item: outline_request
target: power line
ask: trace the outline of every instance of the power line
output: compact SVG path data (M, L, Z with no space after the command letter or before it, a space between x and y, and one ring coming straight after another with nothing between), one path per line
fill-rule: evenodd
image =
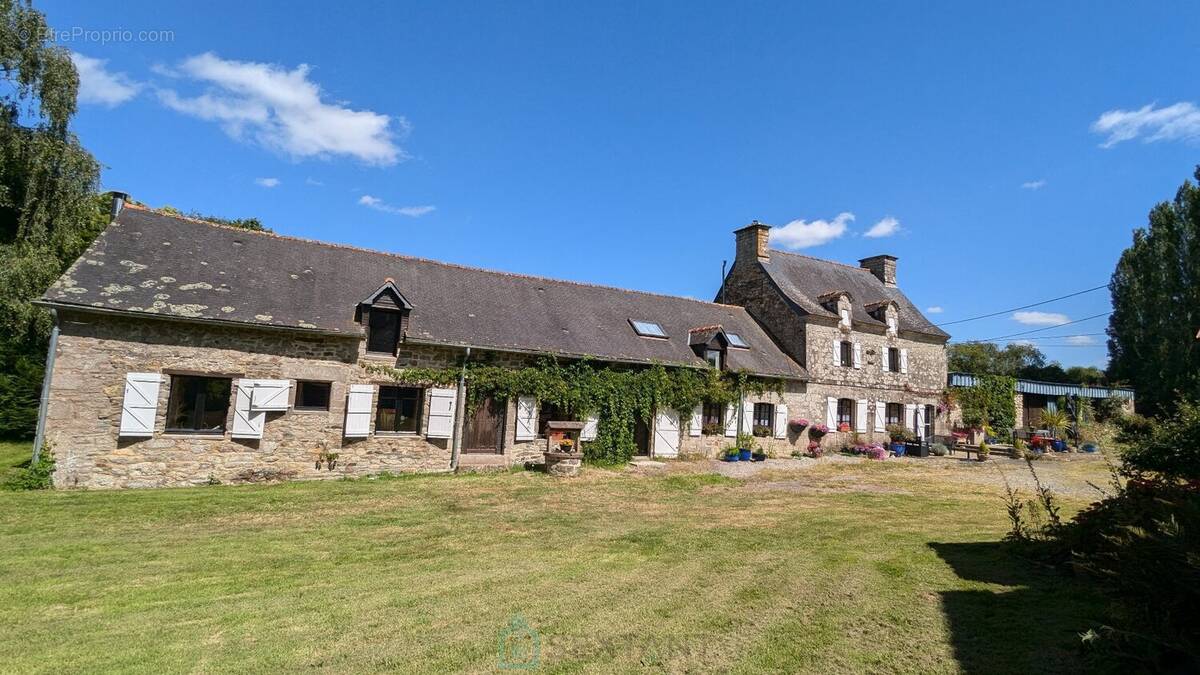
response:
M1083 318L1053 325L1021 332L980 340L974 340L966 341L966 343L991 342L1030 334L1083 322L1110 315L1113 311L1109 311Z
M1046 336L1036 336L1026 339L1031 340L1044 340L1059 339L1102 336L1106 336L1108 333L1100 332L1094 333L1069 334ZM995 340L971 340L965 342L990 342Z
M1107 284L1042 301L992 313L953 321L935 324L940 327L963 323L998 316L1012 312L1039 306L1106 288L1108 288Z

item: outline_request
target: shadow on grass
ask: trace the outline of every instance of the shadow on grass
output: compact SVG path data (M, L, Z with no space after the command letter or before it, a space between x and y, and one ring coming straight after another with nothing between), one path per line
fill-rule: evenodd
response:
M1039 567L1015 556L1000 542L930 543L930 547L950 566L960 579L1003 587L977 590L947 590L940 593L955 656L964 673L1094 672L1097 664L1084 662L1079 635L1093 625L1102 612L1103 602L1100 597L1077 580L1063 573Z

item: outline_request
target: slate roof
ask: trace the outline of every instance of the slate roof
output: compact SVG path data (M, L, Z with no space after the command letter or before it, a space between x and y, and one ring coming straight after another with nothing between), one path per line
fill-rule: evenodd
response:
M760 375L800 379L808 375L777 346L743 308L657 294L485 270L357 248L231 228L127 205L89 248L42 297L47 304L199 320L291 328L361 337L364 328L354 320L356 306L390 278L412 305L407 339L419 342L596 358L620 362L707 365L689 347L690 328L715 324L742 335L751 349L729 349L727 367ZM664 327L668 339L642 338L632 331L628 319L653 321Z
M822 305L819 299L833 292L845 292L852 297L852 321L857 324L885 327L885 323L871 315L867 308L889 300L896 302L899 319L899 330L913 332L944 340L950 338L949 334L934 326L898 288L886 286L867 269L772 249L768 260L760 263L768 275L787 297L803 311L813 315L834 318L838 316Z

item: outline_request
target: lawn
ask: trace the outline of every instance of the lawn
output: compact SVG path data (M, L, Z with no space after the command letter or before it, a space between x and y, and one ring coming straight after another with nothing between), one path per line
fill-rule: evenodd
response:
M1003 507L993 486L957 482L922 468L917 461L821 465L798 476L784 473L737 481L680 467L656 476L592 469L579 479L561 480L530 472L113 492L0 493L0 573L10 581L0 591L0 663L4 671L427 671L495 671L501 631L516 618L538 632L537 667L546 672L676 671L901 672L1021 672L1078 670L1077 637L1101 611L1102 603L1075 580L1016 561L997 542L1006 529Z

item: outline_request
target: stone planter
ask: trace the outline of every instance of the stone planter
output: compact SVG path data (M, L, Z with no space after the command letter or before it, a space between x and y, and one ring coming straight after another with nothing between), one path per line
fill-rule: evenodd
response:
M546 472L551 475L562 477L573 477L578 475L581 468L583 457L583 453L572 453L552 451L544 452Z

